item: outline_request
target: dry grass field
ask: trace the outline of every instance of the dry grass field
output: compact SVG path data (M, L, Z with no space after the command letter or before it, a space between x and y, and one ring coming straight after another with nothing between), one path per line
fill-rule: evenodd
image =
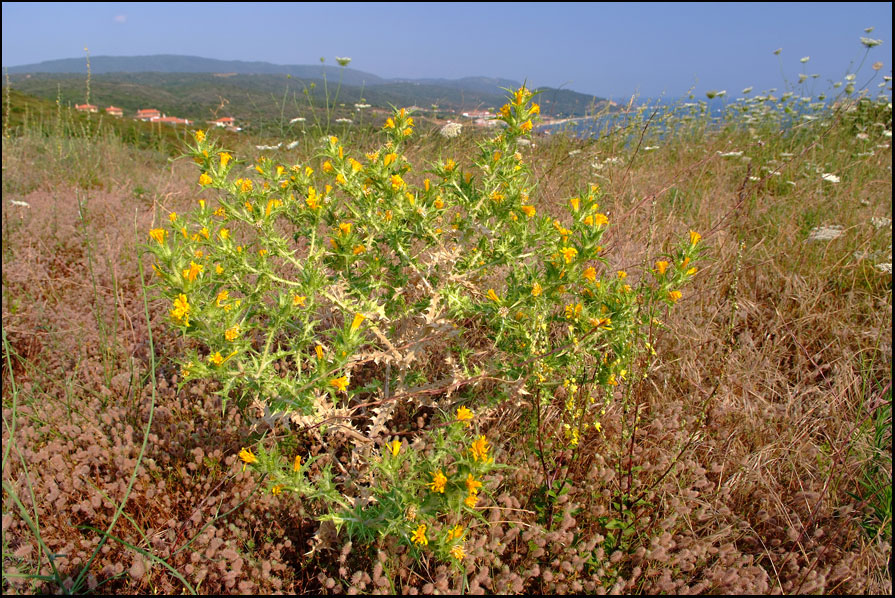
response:
M657 354L644 378L626 382L625 399L609 403L599 422L571 446L562 430L565 388L538 399L490 384L471 385L452 398L475 406L477 429L488 438L499 468L489 475L459 565L414 552L390 535L366 542L319 520L323 512L317 502L274 491L239 459L240 449L288 437L309 456L328 456L340 484L364 484L349 471L351 438L271 425L234 401L223 406L212 381L180 379L184 344L153 284L147 232L173 212L187 213L200 197L195 164L125 140L94 119L76 129L54 127L52 115L6 126L2 154L3 502L3 592L196 593L887 593L891 592L892 200L891 103L843 102L795 125L756 117L753 108L717 127L682 106L670 121L636 115L627 131L584 140L569 134L537 135L520 150L537 184L531 200L541 213L557 217L583 184L599 183L612 225L604 240L612 269L640 272L639 265L691 230L701 232L705 261L652 339ZM420 166L454 154L465 167L485 133L467 130L450 140L419 124L405 151ZM388 425L422 450L431 442L425 432L436 420L432 407L411 402ZM264 152L276 163L320 165L312 140L291 151ZM469 344L487 356L492 339L472 320L456 321ZM346 145L370 152L378 132L345 133ZM229 140L232 151L251 165L259 153L252 141ZM371 366L363 376L381 379L384 371Z

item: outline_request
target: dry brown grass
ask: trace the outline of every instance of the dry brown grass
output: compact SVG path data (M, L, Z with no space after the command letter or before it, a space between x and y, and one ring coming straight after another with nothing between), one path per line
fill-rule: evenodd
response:
M530 405L511 400L490 410L488 424L499 460L511 466L495 479L499 492L482 503L490 524L473 528L465 577L435 562L416 563L395 546L356 547L316 523L310 504L258 492L259 482L240 469L235 456L253 428L232 406L222 413L219 402L200 381L177 390L178 374L170 358L180 351L179 341L165 330L165 306L149 303L157 364L155 408L148 444L123 513L111 533L163 560L201 593L344 592L845 593L890 592L890 538L870 537L860 524L870 516L856 483L872 458L866 450L867 418L882 402L891 401L891 278L852 258L853 251L891 248L891 229L878 231L868 223L871 216L891 217L891 149L840 164L849 177L835 188L807 177L805 164L831 162L839 149L852 152L853 135L833 130L824 145L783 168L798 184L783 191L771 175L753 182L745 163L721 159L715 152L759 147L747 135L706 137L702 145L675 143L594 171L590 163L622 147L545 137L523 151L533 161L545 211L574 195L582 181L600 180L615 224L610 252L619 267L632 269L690 228L704 231L711 258L655 340L660 356L645 380L633 385L627 409L613 403L602 421L603 431L584 434L578 452L563 447L558 408L544 411L541 434L553 457L543 462L533 452ZM193 172L187 164L166 165L162 156L97 142L94 184L76 187L70 177L42 169L37 139L4 140L3 263L3 328L11 351L3 375L4 450L11 448L2 479L23 501L68 585L87 561L100 536L111 520L137 461L153 397L152 371L136 245L157 212L186 208L193 196ZM185 591L169 569L110 539L90 569L86 588L100 593ZM4 592L56 591L54 584L16 575L53 574L28 527L4 489ZM813 223L845 225L846 237L827 243L805 243L803 229ZM607 551L607 522L627 520L632 530L621 547ZM431 140L417 146L415 156L437 158L445 148ZM15 432L11 439L13 376L16 386ZM619 509L619 496L642 499ZM544 495L567 480L555 500Z

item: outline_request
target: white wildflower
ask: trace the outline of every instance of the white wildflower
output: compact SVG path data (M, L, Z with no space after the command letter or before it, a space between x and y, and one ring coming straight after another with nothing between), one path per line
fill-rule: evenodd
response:
M299 122L305 122L307 118L303 117L297 117L292 119L289 121L291 125L292 124Z
M888 263L881 263L874 265L875 269L883 273L892 275L892 263L890 262Z
M869 139L869 135L865 133L858 133L856 136L856 138L861 140L865 140Z
M348 65L351 61L352 59L349 57L337 57L339 56L335 57L336 61L340 66L344 67Z
M580 149L576 149L568 152L568 156L573 156L577 155L581 153L581 151Z
M339 118L334 121L337 123L344 123L349 124L353 122L351 119L345 118Z
M877 229L885 227L891 227L892 221L890 218L878 217L871 217L871 224Z
M871 48L882 44L882 40L865 37L860 38L862 44L867 48Z
M890 130L884 130L882 133L882 135L888 138L891 138L892 136L892 131Z
M275 150L279 149L282 145L282 142L278 143L279 144L269 146L267 145L255 145L256 149L263 151L268 150Z
M807 240L810 241L830 241L839 238L844 232L844 228L839 225L833 225L831 226L822 226L813 228L809 233Z
M450 139L450 138L454 138L460 135L462 131L462 124L449 121L439 130L439 134L443 137Z
M652 151L660 148L658 147L660 146L647 146L643 147L644 152L645 151Z
M30 204L26 202L22 201L14 200L10 200L10 204L14 206L16 206L30 208Z
M810 60L810 56L806 56L800 59L800 63L806 63Z
M834 183L838 183L840 182L840 178L836 175L829 173L823 173L821 177L823 180L829 182Z
M286 147L287 150L291 150L298 146L299 145L299 141L297 140L289 143Z
M722 157L738 157L743 155L743 151L733 151L727 152L721 153L723 152L718 151L718 154Z

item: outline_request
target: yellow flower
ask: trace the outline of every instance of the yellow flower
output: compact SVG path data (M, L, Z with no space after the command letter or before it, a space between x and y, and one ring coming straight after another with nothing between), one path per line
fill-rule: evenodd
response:
M325 161L322 167L323 172L327 173L331 173L334 171L334 167L332 166L331 162L327 161Z
M172 223L176 221L177 217L177 213L175 212L171 212L169 215L169 219Z
M622 280L626 278L627 277L627 273L625 271L621 270L620 269L617 273L617 275L618 279Z
M393 456L397 456L401 449L403 443L399 440L395 440L386 445L389 449Z
M657 271L659 275L664 275L669 265L669 262L662 260L656 262L655 266Z
M469 427L472 420L474 416L472 411L464 406L460 406L457 410L456 416L458 421L465 423L466 427Z
M272 199L268 201L266 207L266 211L265 215L269 217L271 210L282 206L282 202L276 199Z
M682 297L682 293L678 290L674 290L674 291L669 292L668 296L669 300L673 303L675 303Z
M238 455L241 460L246 464L252 464L258 461L256 456L248 449L242 448Z
M352 334L356 332L359 328L363 321L364 321L365 317L362 313L356 313L353 320L352 324L350 328L350 333Z
M384 126L384 129L395 128L395 124L393 118L389 117L386 122Z
M218 293L216 300L216 307L222 307L222 304L229 298L229 294L228 290L223 290Z
M211 177L204 173L202 173L199 178L199 184L203 186L211 185L212 181Z
M228 228L223 228L219 230L219 235L222 240L228 240L230 232Z
M697 268L693 267L686 271L687 276L695 274L697 272Z
M524 85L514 92L515 103L517 106L523 104L527 100L530 95L530 93Z
M533 127L533 125L531 119L524 121L520 126L520 128L523 133L527 133L531 131Z
M572 247L566 247L561 250L561 253L564 259L565 263L569 264L574 260L578 253L576 249Z
M535 282L532 288L531 293L532 296L537 297L541 295L543 291L543 289L539 283Z
M427 526L424 524L420 524L418 528L414 531L411 539L413 543L424 546L428 545L428 540L426 537L426 532Z
M479 490L482 486L482 482L475 480L474 476L470 473L466 478L465 482L467 489L470 494L477 494Z
M219 275L223 274L224 270L224 269L220 264L216 264L215 269L216 274Z
M238 338L240 334L240 327L238 323L229 328L225 332L225 337L227 341L232 342Z
M487 293L487 297L491 300L496 303L500 303L500 298L493 289L489 289Z
M441 197L439 195L434 202L433 204L436 209L440 209L444 208L444 203Z
M208 361L215 366L219 366L223 363L224 359L219 351L209 356Z
M271 488L271 494L275 496L280 494L284 486L281 484L277 484Z
M460 561L464 559L466 555L462 544L457 544L451 548L450 552L451 556Z
M596 279L596 271L594 267L589 267L585 269L582 275L584 278L594 283Z
M570 205L571 207L574 212L578 212L580 207L580 198L576 197L569 199Z
M351 232L352 227L352 223L348 222L344 222L339 224L339 228L341 233L344 235L349 235Z
M601 227L607 225L609 221L608 217L601 213L596 213L598 214L594 214L593 222L595 227Z
M292 302L293 306L296 307L303 307L305 306L306 296L303 296L293 295Z
M540 108L539 104L533 102L530 110L531 114L540 114Z
M191 282L195 281L195 280L199 274L203 270L203 266L191 261L189 269L184 269L182 272L184 278Z
M404 182L400 175L392 175L390 178L392 190L398 190L404 186Z
M296 455L294 459L293 466L293 471L295 472L299 472L301 468L301 464L302 460L300 455Z
M178 298L174 302L174 308L170 313L173 319L182 322L185 326L189 325L190 306L188 302L187 298L184 294L180 294Z
M487 455L489 448L489 444L487 438L484 436L479 436L473 443L470 448L470 451L475 461L483 460L483 462L487 462Z
M150 237L157 241L160 245L164 243L167 233L166 229L157 228L149 231Z
M195 133L195 138L197 142L201 142L205 140L205 135L204 131L198 129Z
M341 185L343 185L343 186L347 184L347 180L342 173L338 173L336 177L336 182Z
M427 193L430 189L431 183L430 184L430 179L426 178L423 183L424 189Z
M696 232L691 230L690 232L689 230L690 242L691 246L695 246L700 240L701 239L701 235L700 234Z
M359 255L365 252L366 248L362 245L358 245L354 247L352 251L354 255Z
M317 193L315 187L308 187L308 196L305 201L307 205L310 209L315 209L319 206L319 202L317 198Z
M454 160L449 158L446 162L444 166L444 170L447 172L451 172L455 169L456 165L455 161Z
M471 492L464 501L464 504L470 508L474 508L476 506L478 498L477 494Z
M449 540L457 539L462 537L464 529L460 524L456 524L455 526L448 531L447 538Z
M570 304L565 306L565 313L566 319L577 319L580 315L583 308L581 302L576 304Z
M681 270L682 269L686 268L689 263L690 263L690 259L689 257L685 257L682 261L680 265Z
M536 207L529 205L521 205L521 209L524 213L529 219L535 216L536 212Z
M385 155L383 159L384 166L386 166L387 167L397 159L397 154L392 152Z
M324 358L324 350L322 346L318 344L318 345L315 346L315 352L318 359L319 360L323 360Z
M221 167L225 169L232 157L229 153L225 152L223 152L219 155L220 159Z
M447 481L446 477L441 470L439 470L432 474L433 481L426 485L434 492L440 493L444 493Z
M347 375L329 380L329 385L337 389L338 391L343 392L347 389L349 383Z

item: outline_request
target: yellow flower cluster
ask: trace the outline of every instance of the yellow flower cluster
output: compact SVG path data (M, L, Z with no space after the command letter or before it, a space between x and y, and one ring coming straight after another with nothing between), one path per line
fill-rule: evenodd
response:
M447 477L443 474L442 470L438 470L432 474L433 481L426 485L434 492L443 494L445 491L447 481Z

